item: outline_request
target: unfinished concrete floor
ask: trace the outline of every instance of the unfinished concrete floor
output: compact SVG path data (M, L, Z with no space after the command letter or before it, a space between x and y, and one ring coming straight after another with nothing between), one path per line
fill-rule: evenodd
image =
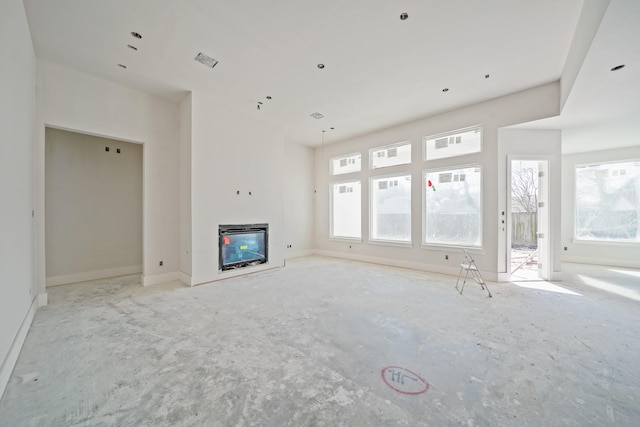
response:
M640 278L635 270L592 269L587 277L579 265L566 266L567 280L543 290L509 284L489 284L494 297L489 299L474 282L460 295L454 290L455 277L320 257L290 260L286 267L192 288L171 284L142 288L135 276L49 288L49 305L39 309L0 406L1 426L450 426L640 426ZM629 294L625 298L593 286L614 281Z

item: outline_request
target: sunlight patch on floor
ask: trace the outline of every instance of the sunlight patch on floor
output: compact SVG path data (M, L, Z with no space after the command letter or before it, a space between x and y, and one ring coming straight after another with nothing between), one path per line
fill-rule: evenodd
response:
M609 269L610 272L627 275L640 278L640 271L625 270L613 269Z
M582 295L573 291L564 288L546 281L532 281L520 282L514 281L513 284L520 287L539 290L547 291L565 294L571 295L582 296Z
M640 292L635 289L631 289L605 281L596 279L583 275L577 274L576 277L581 280L584 284L609 292L625 297L638 301L640 301Z

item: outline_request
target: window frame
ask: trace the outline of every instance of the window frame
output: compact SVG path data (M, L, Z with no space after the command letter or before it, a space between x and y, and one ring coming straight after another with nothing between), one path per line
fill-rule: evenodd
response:
M435 134L424 136L422 139L423 161L435 161L440 160L481 153L483 149L484 141L484 126L480 124ZM457 154L453 154L434 158L429 158L428 153L427 141L448 137L476 130L480 130L480 145L477 151L474 151Z
M362 157L363 157L361 152L353 152L348 154L336 156L329 159L329 176L332 177L362 172ZM334 162L338 160L347 159L351 158L359 155L360 159L360 166L358 170L352 170L354 171L336 173L334 170Z
M424 168L421 175L422 183L422 208L421 215L422 219L421 244L421 249L448 248L463 248L475 251L484 251L484 214L483 210L484 200L484 170L483 163L479 163L460 164L431 168ZM427 174L430 173L445 171L453 171L468 168L480 168L480 179L479 212L479 216L478 220L479 228L479 245L462 244L456 243L449 244L441 242L426 242L427 222L427 191L433 191L428 189L427 180Z
M412 225L413 219L413 177L410 170L407 170L391 174L369 176L369 201L368 205L369 229L368 243L409 247L413 247L413 229ZM377 180L395 178L404 178L408 176L410 180L409 194L410 196L409 223L409 240L399 240L387 239L373 238L373 218L374 214L373 205L373 201L374 181Z
M358 178L343 180L329 182L329 240L355 242L362 242L362 190L363 185L362 180ZM337 186L352 183L358 183L360 186L359 211L359 237L341 236L335 235L334 230L334 187Z
M369 149L369 170L372 171L381 170L386 168L407 165L411 165L412 163L413 141L409 140L399 142L395 143L381 146L374 147ZM374 153L378 151L387 150L394 148L400 147L402 146L409 146L410 155L409 156L409 161L407 162L377 167L373 166L374 157Z
M589 239L581 237L578 237L578 185L577 181L578 177L578 169L581 168L594 167L615 164L640 162L640 158L633 158L629 159L622 159L608 160L600 162L594 162L575 164L573 168L573 188L574 192L573 219L573 229L572 242L583 244L604 245L615 245L640 246L640 235L636 241L615 239L603 239L595 238Z

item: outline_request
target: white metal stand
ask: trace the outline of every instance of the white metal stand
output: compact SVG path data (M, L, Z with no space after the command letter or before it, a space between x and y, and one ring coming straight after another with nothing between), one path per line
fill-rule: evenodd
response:
M486 283L482 277L478 268L477 267L473 258L467 249L463 249L464 255L463 261L460 266L460 270L458 278L456 284L456 288L459 292L462 295L466 282L470 274L475 281L480 285L482 289L487 291L489 297L493 297L490 292ZM459 288L458 286L460 278L462 277L463 271L466 271L462 286Z

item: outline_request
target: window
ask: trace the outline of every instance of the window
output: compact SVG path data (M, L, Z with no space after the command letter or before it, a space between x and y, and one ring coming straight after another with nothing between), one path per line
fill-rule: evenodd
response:
M576 166L576 190L575 235L576 239L605 241L640 242L640 161L626 161L628 162L610 163L581 166Z
M392 176L371 178L370 219L370 236L372 240L403 242L411 242L411 175L402 175L400 176Z
M337 175L361 171L361 153L355 153L349 155L333 158L330 161L330 171L331 175Z
M432 160L480 152L482 144L482 126L474 127L426 137L423 138L424 151L425 155L425 160Z
M340 238L361 239L361 181L348 181L350 182L333 183L331 194L331 237L336 238Z
M411 141L375 148L370 150L370 169L375 169L385 167L412 163L411 162Z
M480 166L471 166L457 169L424 171L424 243L473 247L480 247L482 243L482 209L481 205L482 195L482 172Z

